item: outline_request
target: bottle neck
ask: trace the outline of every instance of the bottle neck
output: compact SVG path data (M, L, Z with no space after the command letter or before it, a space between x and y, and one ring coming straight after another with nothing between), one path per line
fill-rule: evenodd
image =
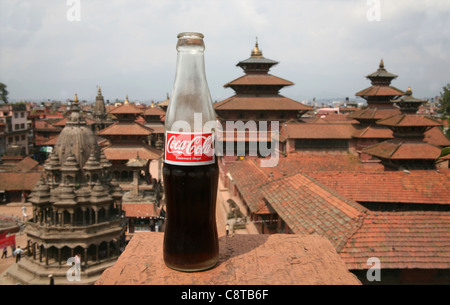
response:
M192 132L194 125L194 117L196 117L195 125L204 124L209 121L215 120L215 113L213 108L205 72L204 53L204 46L201 44L188 44L180 45L180 42L176 49L178 50L176 75L173 90L172 97L170 101L166 116L166 129L173 130L172 124L177 121L182 120L190 126ZM197 121L201 115L201 123Z

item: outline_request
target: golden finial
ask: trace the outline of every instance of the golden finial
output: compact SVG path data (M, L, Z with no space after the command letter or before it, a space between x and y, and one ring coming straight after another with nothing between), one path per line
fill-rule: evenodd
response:
M98 87L98 95L102 95L101 88L100 86L96 86Z
M78 97L76 92L75 95L74 102L78 102L78 100L79 102Z
M262 56L262 53L260 49L259 50L258 39L256 36L256 41L255 46L252 52L251 51L251 56Z
M128 95L126 95L126 98L124 104L129 104Z
M383 59L381 59L379 67L382 68L384 68L384 63Z
M412 90L410 86L409 86L407 90L406 91L405 95L412 95Z
M153 100L152 101L151 108L154 108L155 106L155 104Z

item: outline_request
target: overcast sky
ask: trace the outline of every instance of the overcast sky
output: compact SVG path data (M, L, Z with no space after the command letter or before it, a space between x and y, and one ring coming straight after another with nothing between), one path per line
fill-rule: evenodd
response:
M80 99L95 100L97 85L101 86L105 100L124 99L127 93L131 101L163 101L171 92L175 74L177 33L194 30L204 34L206 71L212 98L219 101L233 95L234 90L222 88L224 84L244 75L236 63L249 57L257 36L264 57L280 62L269 73L294 82L294 86L281 89L281 94L299 101L326 98L350 97L355 100L355 93L371 85L365 76L377 69L382 57L388 72L400 75L391 85L403 90L411 86L416 97L431 97L439 94L443 86L450 82L450 0L322 0L309 1L287 0L107 0L0 0L0 82L7 84L10 98L29 100L65 100L77 93Z

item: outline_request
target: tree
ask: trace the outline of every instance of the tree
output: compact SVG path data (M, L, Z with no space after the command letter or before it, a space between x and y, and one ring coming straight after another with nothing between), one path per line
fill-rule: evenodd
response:
M446 147L444 148L443 148L440 155L436 158L435 162L438 163L445 161L446 160L442 158L445 157L449 155L450 155L450 147Z
M7 86L4 84L0 82L0 100L4 102L6 104L8 103L7 94L8 96L8 91L6 89Z
M450 117L450 84L447 84L447 85L443 87L444 92L441 92L440 101L440 107L438 111L438 113L441 113L444 119Z

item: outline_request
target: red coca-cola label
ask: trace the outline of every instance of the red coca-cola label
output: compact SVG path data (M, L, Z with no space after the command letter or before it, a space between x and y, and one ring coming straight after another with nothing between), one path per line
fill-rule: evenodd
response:
M169 164L190 166L211 164L215 162L214 149L214 139L212 133L179 133L166 131L165 148L165 162Z

